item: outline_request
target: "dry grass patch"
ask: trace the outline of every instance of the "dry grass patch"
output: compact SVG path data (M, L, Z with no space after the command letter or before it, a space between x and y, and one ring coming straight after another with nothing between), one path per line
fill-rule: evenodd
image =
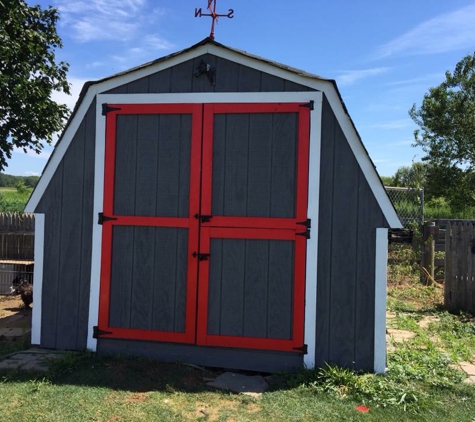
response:
M145 402L148 398L150 394L151 393L130 393L125 399L126 402L133 403L141 403Z

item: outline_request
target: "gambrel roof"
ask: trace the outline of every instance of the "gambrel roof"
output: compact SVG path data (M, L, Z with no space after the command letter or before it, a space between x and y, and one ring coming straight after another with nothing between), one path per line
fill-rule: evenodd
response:
M310 88L324 93L333 110L363 173L368 182L379 205L389 225L394 228L402 227L400 222L373 163L370 158L350 117L334 80L328 79L221 44L208 37L191 47L108 77L95 81L85 82L71 116L43 172L42 176L28 202L25 211L34 212L88 109L95 99L97 94L104 93L123 85L167 69L171 67L206 54L210 54Z

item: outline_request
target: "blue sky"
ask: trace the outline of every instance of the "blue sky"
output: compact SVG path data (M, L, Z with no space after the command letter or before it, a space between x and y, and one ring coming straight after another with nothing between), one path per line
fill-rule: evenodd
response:
M407 114L413 103L420 105L424 93L444 80L445 70L452 70L461 58L475 51L475 0L297 0L293 1L275 0L218 0L218 12L227 13L230 8L234 9L234 19L221 18L216 28L215 41L328 78L335 79L347 108L380 175L393 175L399 167L421 159L423 152L412 146L415 126ZM66 0L26 1L30 4L59 7L61 19L57 28L65 46L57 52L57 58L71 63L68 78L72 86L72 96L57 94L54 99L73 107L84 82L102 78L193 45L209 35L210 18L194 18L194 8L206 8L207 0L98 0L76 1ZM4 172L19 175L40 174L53 148L47 145L42 154L15 152Z

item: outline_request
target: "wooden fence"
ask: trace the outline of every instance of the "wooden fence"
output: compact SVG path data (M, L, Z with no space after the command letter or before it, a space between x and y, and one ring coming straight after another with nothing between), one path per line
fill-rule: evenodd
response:
M451 312L463 311L475 314L475 224L472 222L458 222L447 222L445 241L445 275L444 300L446 309Z
M33 214L11 213L0 213L0 260L25 260L32 261L34 258L34 227L35 219Z
M452 225L456 223L464 224L468 223L475 224L475 220L445 219L431 219L426 222L424 226L424 247L422 248L421 265L429 271L436 281L441 283L444 282L445 276L445 261L446 239L446 228L449 223ZM428 236L434 244L429 249L427 246ZM435 256L430 256L431 252ZM430 271L431 264L433 269ZM426 279L423 276L422 279Z
M10 292L10 287L13 281L16 277L20 277L31 283L33 282L34 254L34 235L35 219L33 214L15 213L0 213L0 294L6 294Z

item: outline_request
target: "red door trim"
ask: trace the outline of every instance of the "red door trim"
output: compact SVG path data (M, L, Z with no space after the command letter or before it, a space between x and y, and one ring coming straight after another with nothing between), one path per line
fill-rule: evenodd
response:
M113 332L102 337L192 343L201 345L301 352L294 349L302 346L304 337L305 258L306 238L296 234L305 230L300 223L307 219L310 110L298 103L250 103L231 104L110 104L117 109L106 114L106 146L104 186L104 214L118 219L104 222L103 228L100 295L99 306L99 326L102 330ZM211 215L211 203L214 115L219 113L298 113L299 127L298 138L296 212L295 218L265 218L213 216L209 222L201 223L196 214ZM209 261L200 261L193 257L194 252L209 253L210 238L267 239L291 240L295 242L294 273L293 332L291 340L212 335L207 335ZM181 333L109 327L109 307L113 225L128 226L146 226L187 228L189 236L188 251L188 267L185 332ZM189 214L187 218L113 215L114 193L116 121L119 114L192 114Z
M198 301L197 344L201 345L290 351L299 352L296 348L302 347L304 339L305 275L306 237L297 234L305 231L305 227L300 224L307 220L310 110L299 103L225 104L205 104L203 118L202 211L202 215L211 215L212 201L212 174L214 119L214 114L225 113L298 113L297 189L296 196L296 211L295 218L267 218L212 216L209 222L202 223L200 239L200 253L209 253L211 238L270 239L283 239L295 241L294 256L293 328L291 340L213 335L207 335L209 278L209 261L202 261L200 265Z
M292 339L281 339L218 335L207 334L209 281L209 267L212 256L200 263L200 284L198 302L197 344L205 346L217 346L286 351L301 353L297 348L303 346L304 334L304 313L305 285L305 264L306 238L297 235L295 230L259 229L214 228L202 227L200 239L200 253L210 253L210 242L212 238L241 239L288 240L295 241L294 256L294 278Z
M115 219L103 222L100 293L98 326L101 330L111 332L100 336L106 338L115 338L195 343L197 275L197 259L188 259L186 302L185 329L184 333L174 332L118 328L109 326L111 266L113 226L140 226L188 228L188 253L189 257L197 249L198 241L199 221L193 216L199 212L200 180L194 176L199 173L201 158L201 146L202 104L110 104L115 110L108 112L106 116L106 127L104 191L104 201L103 210L104 214ZM114 214L114 179L115 175L116 131L117 116L128 114L192 114L190 178L189 214L187 218L159 217L118 215Z

